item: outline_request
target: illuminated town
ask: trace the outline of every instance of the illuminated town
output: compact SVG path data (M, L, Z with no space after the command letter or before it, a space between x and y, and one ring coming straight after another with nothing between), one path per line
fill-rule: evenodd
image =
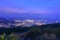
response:
M6 24L3 20L3 23L0 19L0 27L4 27L8 28L12 26L16 26L15 27L19 26L23 26L26 27L24 26L29 27L31 26L34 25L40 26L41 25L54 23L59 23L59 21L52 22L48 23L45 22L48 20L44 20L44 22L40 21L42 20L33 20L27 19L25 20L13 20L12 22L8 21L9 22L5 21L7 22Z

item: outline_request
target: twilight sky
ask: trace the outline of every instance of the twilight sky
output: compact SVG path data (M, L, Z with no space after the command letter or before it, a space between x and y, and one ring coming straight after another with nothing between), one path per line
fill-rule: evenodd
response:
M54 16L55 20L56 19L58 18L59 20L60 15L59 17L60 13L60 0L0 0L0 12L1 12L5 12L4 13L2 13L4 17L4 14L5 13L6 15L6 13L10 13L11 14L12 13L14 15L13 13L17 14L18 13L23 14L21 13L25 14L24 13L32 14L30 13L34 14L38 13L39 14L43 14L45 18L46 17L49 17ZM0 13L1 17L2 16L1 13ZM9 15L10 14L8 14L8 15Z
M27 12L28 14L28 12L37 13L57 13L58 12L59 14L60 10L60 0L0 0L0 10L10 12L19 12L17 13L23 12L21 13L25 12L23 13Z

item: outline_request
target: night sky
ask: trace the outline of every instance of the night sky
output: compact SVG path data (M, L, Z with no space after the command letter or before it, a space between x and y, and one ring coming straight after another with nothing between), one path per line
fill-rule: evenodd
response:
M38 18L46 18L50 20L52 19L55 20L60 20L60 0L0 0L0 17L18 17L16 18L20 17L23 18L21 17L25 18L23 17L27 18L33 18L31 19L35 18L37 19ZM27 17L27 16L28 16L29 17Z

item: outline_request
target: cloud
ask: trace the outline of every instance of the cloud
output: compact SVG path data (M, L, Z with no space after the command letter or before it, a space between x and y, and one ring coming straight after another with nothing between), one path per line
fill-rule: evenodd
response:
M9 14L9 12L14 13L22 13L25 12L23 13L27 12L27 11L23 9L11 8L0 8L0 11L4 12L8 12Z
M50 10L38 9L21 9L13 8L3 7L5 8L0 8L0 12L12 13L56 13L56 10Z

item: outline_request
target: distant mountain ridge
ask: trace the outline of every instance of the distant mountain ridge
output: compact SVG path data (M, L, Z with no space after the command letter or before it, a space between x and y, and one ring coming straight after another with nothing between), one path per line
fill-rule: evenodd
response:
M35 13L35 14L30 13L32 14L28 13L6 13L0 12L0 18L11 19L18 19L22 20L29 19L38 20L42 19L50 21L60 21L59 17L60 19L60 16L56 14L55 15L49 14L39 14Z

